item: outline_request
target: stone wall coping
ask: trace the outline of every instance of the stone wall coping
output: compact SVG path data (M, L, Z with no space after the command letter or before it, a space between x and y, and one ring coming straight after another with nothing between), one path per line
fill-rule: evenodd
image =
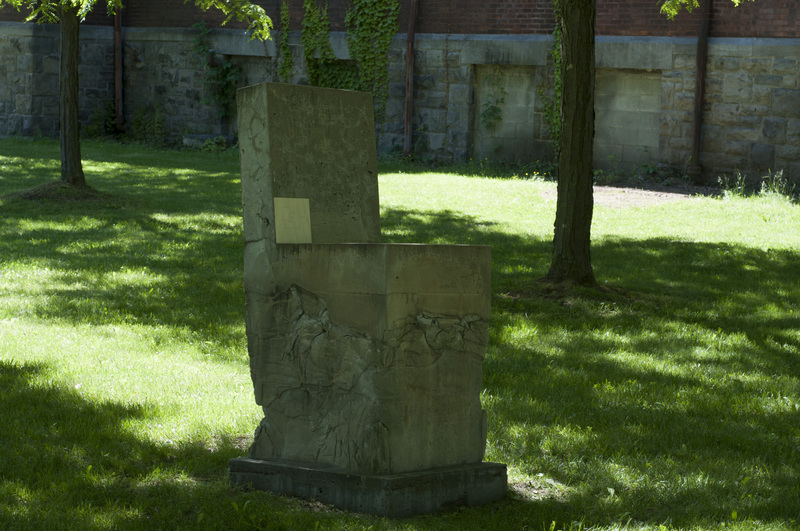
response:
M15 37L38 37L42 36L55 37L59 37L59 31L58 24L41 24L25 22L16 22L0 21L0 36ZM91 39L104 38L113 39L113 27L105 26L81 25L80 30L80 35L81 39L87 38Z
M461 64L486 64L490 60L509 65L545 65L543 54L552 41L552 35L488 34L441 34L419 33L414 37L422 47L440 42L463 47ZM667 69L665 53L690 53L696 45L697 37L629 36L597 35L598 66L612 68ZM710 37L709 44L711 55L742 55L742 49L749 48L745 56L771 56L800 57L800 38L730 38ZM256 40L251 40L246 30L222 28L210 30L209 35L213 48L220 54L239 56L273 57L275 53L275 38L280 32L273 31L273 39L264 44ZM123 27L123 38L140 41L181 42L193 39L198 31L191 28L157 28ZM58 36L57 24L40 24L0 21L0 35L16 37L30 37L37 35ZM113 36L113 28L108 26L81 25L81 38L104 39ZM345 60L350 59L345 32L331 32L331 43L337 58ZM651 50L619 58L613 49L618 44L641 44ZM407 33L396 33L393 39L395 47L406 43ZM299 32L292 31L291 43L299 45ZM487 56L485 45L496 47ZM609 52L604 59L603 51L610 46ZM677 49L663 48L664 46L681 47ZM662 59L653 61L654 54ZM524 48L532 44L540 46ZM650 59L642 62L642 56Z

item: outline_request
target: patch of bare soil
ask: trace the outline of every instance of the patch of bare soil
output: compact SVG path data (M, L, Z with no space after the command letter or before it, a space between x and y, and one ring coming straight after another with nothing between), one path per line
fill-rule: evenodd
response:
M692 200L697 197L715 195L720 191L713 188L688 185L631 184L619 186L605 186L595 185L593 189L594 203L600 206L619 209L628 208L656 206L668 203ZM542 192L546 199L556 201L557 193L555 189Z
M2 199L18 199L36 201L82 202L91 201L107 201L113 197L108 194L104 193L87 186L83 187L76 187L62 181L53 181L35 187L30 189L2 196Z
M547 499L551 499L559 501L563 500L566 487L556 481L551 479L536 478L531 481L512 483L509 486L513 497L521 500L536 501Z

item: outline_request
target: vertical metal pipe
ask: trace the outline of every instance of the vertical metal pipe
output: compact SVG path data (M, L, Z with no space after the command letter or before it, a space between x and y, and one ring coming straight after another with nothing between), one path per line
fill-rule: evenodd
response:
M702 184L702 169L699 161L701 149L705 81L707 64L709 27L711 18L712 0L701 0L701 23L698 38L696 58L696 85L695 89L692 144L688 174L694 184Z
M405 97L404 128L404 140L403 153L407 156L411 153L412 145L412 117L413 95L414 52L415 29L419 0L411 0L409 15L409 21L407 37L406 62Z
M120 133L124 131L123 96L123 51L122 28L122 17L121 10L119 7L115 13L114 30L115 64L115 75L114 79L115 93L115 130Z

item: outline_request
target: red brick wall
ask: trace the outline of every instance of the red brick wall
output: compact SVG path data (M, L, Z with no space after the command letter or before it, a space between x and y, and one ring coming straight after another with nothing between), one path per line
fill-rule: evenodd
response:
M105 3L101 5L96 5L94 10L88 15L84 23L92 25L113 25L113 17L107 16L107 8ZM4 7L0 9L0 21L17 22L24 22L31 11L24 9L21 12L11 7Z
M553 27L552 0L421 0L416 29L420 33L485 34L550 34ZM797 0L767 0L745 1L735 8L730 0L713 0L712 37L787 37L800 38L800 11ZM671 22L659 13L659 0L597 0L597 34L624 36L696 36L699 23L699 14L682 13ZM136 27L187 27L204 19L212 28L224 20L217 10L205 12L183 0L127 0L125 15L125 25ZM328 0L332 31L344 31L344 15L350 0ZM280 0L256 0L273 19L274 24L278 27ZM292 15L292 29L300 29L303 13L301 0L288 0ZM90 24L110 24L102 0L86 22ZM406 32L410 0L401 0L400 32ZM0 20L22 21L25 17L8 7L0 10ZM243 27L233 21L227 27Z

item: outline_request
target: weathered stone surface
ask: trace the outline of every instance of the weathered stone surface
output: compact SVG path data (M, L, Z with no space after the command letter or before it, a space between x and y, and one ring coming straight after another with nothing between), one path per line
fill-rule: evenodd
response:
M442 35L418 33L415 74L426 81L415 87L413 130L425 133L414 137L414 146L423 154L456 159L474 156L482 150L480 125L475 116L481 112L475 72L487 62L513 68L533 65L545 73L551 35ZM238 124L222 122L208 103L204 76L207 66L193 49L196 30L141 28L130 27L125 29L124 66L124 108L129 126L135 114L161 112L167 139L174 140L185 133L234 135ZM741 106L732 122L724 105L753 104L768 107L760 116L777 118L800 117L793 92L800 89L797 65L800 47L789 40L712 38L707 79L705 123L743 125L748 109ZM0 103L4 107L0 134L57 135L57 106L43 99L57 102L58 78L58 35L56 26L0 23ZM613 37L598 37L597 50L599 66L613 68L613 74L624 77L631 72L662 71L661 112L692 111L696 64L696 38ZM113 99L113 28L83 25L81 29L82 54L81 103L80 119L83 124L91 123L96 112ZM250 85L275 78L274 43L250 43L239 30L215 30L209 35L213 47L245 68L242 84ZM389 113L379 136L382 152L402 145L405 65L405 41L400 33L390 47ZM537 91L548 88L546 80L536 79L533 129L506 135L490 144L502 159L547 139L547 130L541 126L542 99ZM290 33L290 43L297 65L291 81L295 84L305 78L299 31ZM343 33L333 36L336 53L344 58L347 54ZM16 96L36 94L40 101L20 100L22 107L16 108ZM800 183L800 175L787 172L788 177ZM781 147L779 136L767 140Z
M456 317L419 314L394 323L383 340L372 337L355 328L334 323L324 301L312 293L294 286L272 298L275 326L268 349L261 352L253 361L257 400L264 407L265 417L258 429L249 457L326 464L365 474L395 473L482 461L486 431L486 421L479 400L481 386L480 371L487 331L487 321L476 316Z
M787 124L786 120L781 118L768 118L763 121L762 133L767 139L772 139L776 141L780 141L785 139L786 126Z
M800 90L790 89L775 89L774 94L773 111L777 114L787 117L797 118L800 117Z
M399 518L441 511L460 505L480 505L503 499L507 488L506 466L493 463L481 463L441 468L433 470L387 475L359 475L348 471L326 466L276 462L242 458L231 460L229 468L233 482L240 484L248 484L258 489L285 493L290 495L313 499L345 509L363 513L371 513L392 518Z
M751 146L750 158L751 156L752 163L757 169L768 170L774 167L775 159L775 146L767 144L755 143Z
M798 61L790 58L776 57L773 63L773 72L780 74L795 75L797 74L798 65Z
M772 58L758 57L745 57L741 59L741 66L742 70L753 73L767 73L771 71L773 59Z
M482 365L490 315L491 268L489 247L380 244L376 162L370 97L364 93L267 84L240 90L238 95L244 217L248 349L256 400L265 413L248 456L264 473L235 472L238 461L231 462L231 477L272 486L270 463L343 471L368 483L385 474L414 473L423 477L447 467L464 467L450 476L475 486L486 480L473 467L484 459L487 419L481 407ZM312 243L279 243L276 234L277 219L306 223L311 229L280 231ZM449 497L453 486L444 494L412 489L408 494ZM303 495L280 480L278 490ZM409 504L417 510L426 506L423 499ZM303 219L280 214L287 207ZM492 466L494 490L500 465ZM374 505L367 512L388 513ZM360 497L344 485L341 491Z

